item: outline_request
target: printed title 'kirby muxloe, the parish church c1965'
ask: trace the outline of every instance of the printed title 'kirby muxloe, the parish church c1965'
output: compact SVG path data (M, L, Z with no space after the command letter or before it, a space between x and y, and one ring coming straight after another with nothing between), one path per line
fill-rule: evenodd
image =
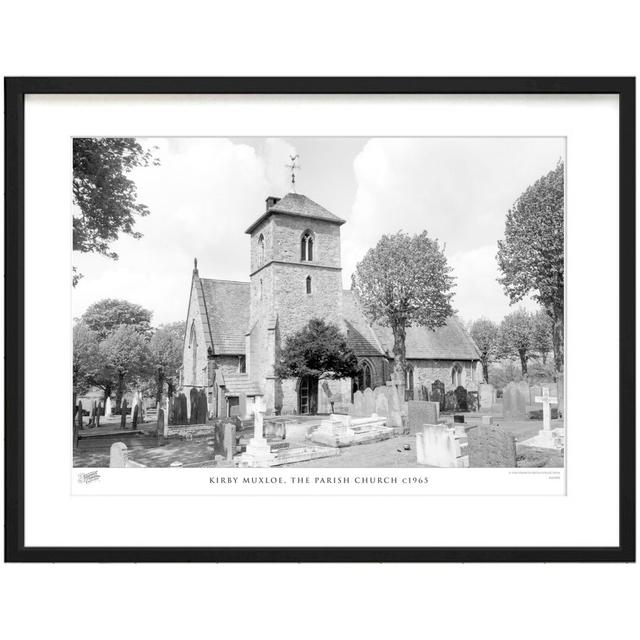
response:
M342 287L340 230L345 221L302 194L289 193L282 198L266 198L266 209L246 231L252 237L249 282L226 281L200 277L196 262L194 266L188 310L181 381L186 394L193 387L206 390L210 409L216 417L230 416L243 393L250 402L261 395L267 410L285 414L329 413L331 409L325 385L313 379L278 379L273 372L280 348L288 337L298 331L313 318L320 318L341 328L358 359L362 371L357 379L327 381L331 395L350 403L353 391L386 384L393 370L393 337L390 329L368 322L354 293ZM445 326L433 331L423 327L407 328L406 345L408 368L406 386L408 394L439 379L449 391L461 385L475 391L481 378L478 366L479 355L475 345L457 318L451 317Z

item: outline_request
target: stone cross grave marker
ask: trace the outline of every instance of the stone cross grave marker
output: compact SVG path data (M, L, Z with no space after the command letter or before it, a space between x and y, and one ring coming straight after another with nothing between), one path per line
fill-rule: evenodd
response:
M247 397L245 393L241 392L239 396L238 416L242 419L247 419Z
M499 427L486 425L469 428L466 433L468 440L469 468L497 467L516 468L516 446L514 437Z
M542 396L535 396L535 402L541 402L543 405L543 430L547 432L551 432L551 409L550 405L559 403L557 397L550 397L548 387L544 387L542 391Z

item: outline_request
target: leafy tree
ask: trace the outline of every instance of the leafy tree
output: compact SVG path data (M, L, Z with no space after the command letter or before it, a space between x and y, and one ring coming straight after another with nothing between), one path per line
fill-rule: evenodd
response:
M308 324L295 334L288 337L281 351L279 361L276 365L275 370L276 375L282 378L291 378L309 376L319 379L336 379L354 377L358 374L358 364L356 356L347 343L346 337L342 334L337 326L320 319L311 319Z
M152 370L151 355L148 341L134 326L124 324L115 328L100 344L99 349L101 358L103 358L105 366L112 372L113 377L116 381L116 408L120 409L123 395L127 384L149 375Z
M556 372L562 372L564 364L563 328L564 324L564 164L561 160L554 170L542 177L522 194L508 213L506 219L504 241L499 241L497 259L501 275L498 280L503 286L512 303L520 301L530 294L539 302L553 323L553 347Z
M151 322L152 312L139 305L124 300L114 299L102 299L88 307L81 319L88 327L98 335L99 342L106 339L111 332L121 325L128 325L134 327L136 331L146 338L150 338L152 334Z
M73 352L72 363L73 385L73 402L75 407L77 396L86 392L92 384L102 363L99 351L99 342L96 333L90 330L85 322L77 322L73 328Z
M156 401L160 402L165 381L168 385L169 396L173 394L174 378L175 372L182 363L185 327L183 322L176 322L160 325L153 335L150 342L151 358L155 370L156 392Z
M520 309L504 317L500 327L500 346L502 354L507 357L519 357L523 376L527 376L527 362L532 357L533 345L534 341L533 336L534 324L532 315L524 309Z
M482 365L484 382L489 382L489 363L498 355L499 341L499 329L497 324L486 318L480 318L472 323L470 327L470 333L480 353L480 358Z
M553 348L553 324L549 316L543 310L539 310L532 316L533 324L533 349L542 358L542 364L546 365L547 359L547 355Z
M405 380L406 369L406 328L416 325L434 329L443 325L454 312L451 306L453 294L454 279L450 274L452 270L437 240L429 238L428 233L424 231L413 236L401 232L391 235L384 235L374 248L370 249L357 267L352 279L352 288L357 294L370 320L391 328L394 339L393 349L396 370Z
M160 162L133 138L73 138L73 200L75 207L73 219L73 250L84 253L95 252L115 260L119 256L109 247L123 233L138 238L142 235L134 229L136 216L145 216L149 214L148 207L138 202L136 184L127 176L135 167L145 167ZM73 282L75 286L81 277L74 266Z

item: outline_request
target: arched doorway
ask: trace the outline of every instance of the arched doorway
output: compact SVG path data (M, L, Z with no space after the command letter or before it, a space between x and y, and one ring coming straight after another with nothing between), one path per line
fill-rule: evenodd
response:
M303 376L300 380L298 395L298 412L302 415L313 415L317 413L318 399L318 379L310 376Z

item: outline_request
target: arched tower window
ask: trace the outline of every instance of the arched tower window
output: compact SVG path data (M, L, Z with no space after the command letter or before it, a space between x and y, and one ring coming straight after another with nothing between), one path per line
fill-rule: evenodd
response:
M259 265L263 265L265 261L265 243L263 234L260 234L258 241L258 257Z
M307 294L311 294L312 291L311 276L307 276L306 281L306 292Z
M461 364L456 362L453 366L451 374L452 386L455 388L462 385L462 368Z
M301 239L301 261L313 261L313 239L312 235L310 231L306 231L303 235Z
M260 279L260 282L259 297L261 301L263 298L263 281L264 280Z

